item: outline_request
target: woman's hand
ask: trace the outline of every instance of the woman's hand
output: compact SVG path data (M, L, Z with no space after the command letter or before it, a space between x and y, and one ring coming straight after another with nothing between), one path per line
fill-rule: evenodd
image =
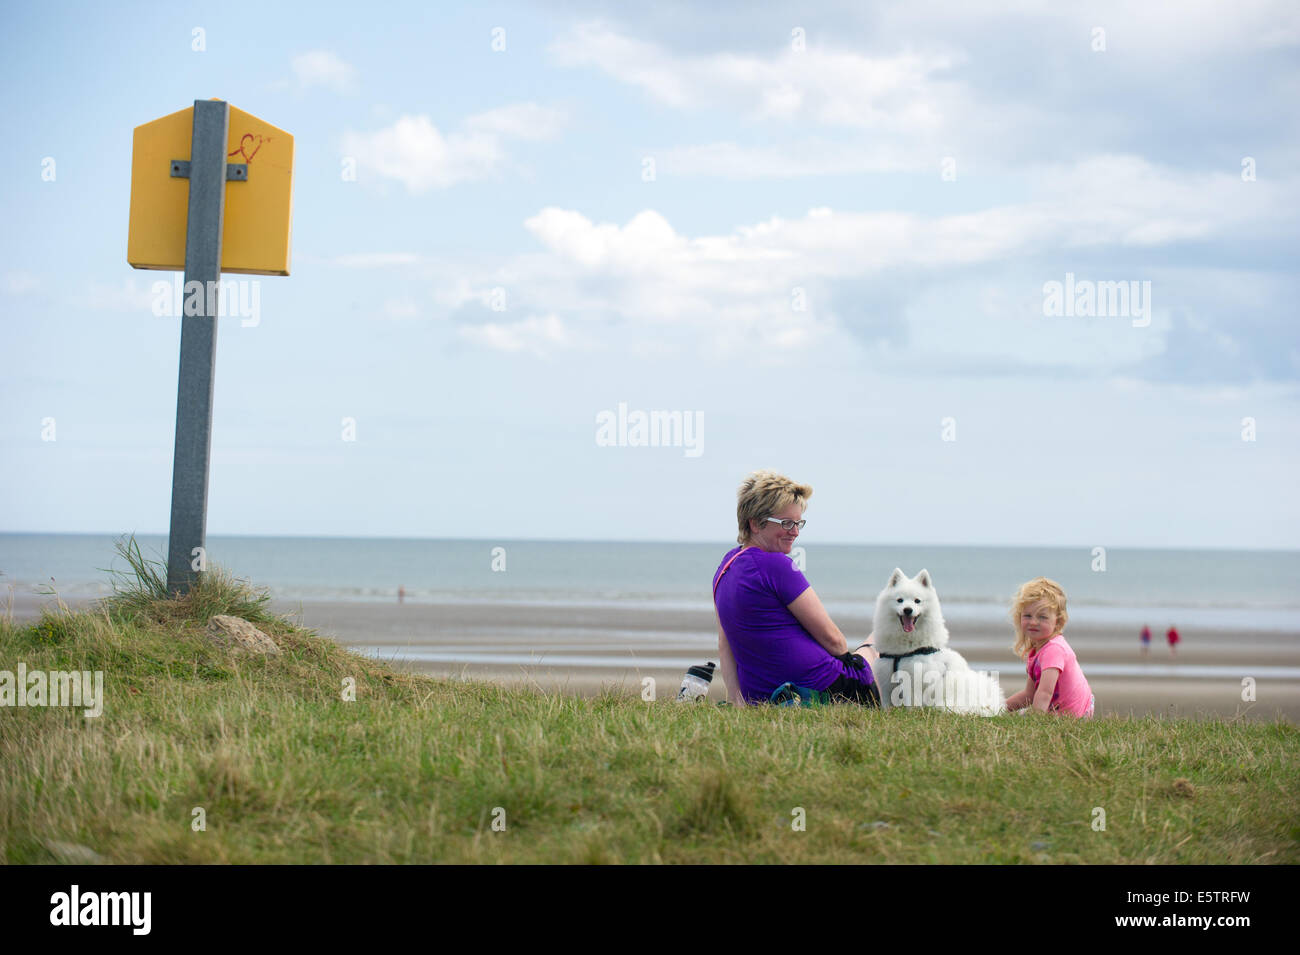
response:
M811 585L802 594L789 604L788 608L807 632L833 656L839 657L848 652L847 641L839 628L835 625Z
M860 655L870 664L880 659L880 654L874 649L874 631L868 635L865 642L860 646L854 652Z

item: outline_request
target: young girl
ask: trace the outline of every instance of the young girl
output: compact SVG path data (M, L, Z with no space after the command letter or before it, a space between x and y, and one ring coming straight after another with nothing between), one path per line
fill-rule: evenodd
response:
M1055 581L1040 577L1021 585L1013 601L1012 617L1017 633L1014 649L1018 656L1026 660L1027 683L1025 689L1007 699L1007 709L1013 711L1032 706L1036 711L1065 713L1077 717L1093 717L1095 698L1072 650L1062 632L1068 619L1065 592Z

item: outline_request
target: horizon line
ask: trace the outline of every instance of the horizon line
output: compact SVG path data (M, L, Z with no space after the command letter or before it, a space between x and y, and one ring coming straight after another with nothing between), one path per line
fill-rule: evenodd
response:
M662 539L511 537L409 537L389 535L252 534L209 533L208 538L246 539L432 542L639 544L719 544L718 539ZM1107 550L1138 551L1196 551L1300 554L1300 548L1219 546L1163 546L1120 544L969 543L926 541L901 542L821 541L815 546L868 547L917 547L995 549L1091 550L1100 546ZM167 532L42 531L0 530L0 536L78 536L111 538L137 536L169 538ZM728 548L736 545L729 542Z

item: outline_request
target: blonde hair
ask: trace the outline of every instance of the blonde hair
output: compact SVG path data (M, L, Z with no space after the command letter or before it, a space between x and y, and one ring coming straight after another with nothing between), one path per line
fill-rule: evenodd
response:
M1066 595L1063 589L1056 581L1043 577L1038 577L1021 585L1013 599L1011 615L1016 634L1016 639L1013 650L1022 659L1026 659L1032 644L1031 640L1022 631L1020 618L1025 608L1041 600L1046 600L1056 613L1057 621L1052 636L1064 630L1068 619L1066 604Z
M750 519L760 521L785 509L792 503L800 503L801 511L806 509L808 499L813 492L812 486L798 484L786 477L770 470L753 471L741 484L738 493L737 515L739 531L737 541L742 545L748 545L751 541L752 533L749 526Z

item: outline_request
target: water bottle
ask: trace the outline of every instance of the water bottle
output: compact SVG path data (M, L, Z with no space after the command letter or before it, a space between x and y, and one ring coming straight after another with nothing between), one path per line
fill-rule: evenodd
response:
M676 699L680 702L697 702L705 699L708 694L713 674L717 665L711 661L702 666L690 666L687 671Z

